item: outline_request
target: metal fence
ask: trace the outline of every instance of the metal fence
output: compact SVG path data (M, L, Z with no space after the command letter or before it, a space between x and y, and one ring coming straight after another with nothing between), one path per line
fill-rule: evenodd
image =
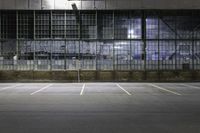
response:
M54 70L74 70L78 69L87 70L200 70L200 19L198 16L200 15L200 11L196 10L178 11L173 10L167 11L162 10L162 11L153 10L149 11L131 10L121 11L68 11L64 10L54 11L40 11L28 11L0 10L0 70L43 70L47 71Z

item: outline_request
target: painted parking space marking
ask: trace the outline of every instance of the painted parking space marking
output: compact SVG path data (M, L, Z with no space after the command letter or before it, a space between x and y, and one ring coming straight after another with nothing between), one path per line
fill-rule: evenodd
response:
M154 84L148 84L148 85L156 88L162 90L173 94L181 96L180 95L182 94L169 90L164 88L156 85Z
M200 87L194 86L193 85L181 84L183 86L191 88L198 89L200 90Z
M128 95L133 95L130 93L125 89L118 84L115 84Z
M83 84L80 94L80 95L84 95L83 94L85 88L85 84Z
M44 87L30 94L31 95L33 95L46 89L53 85L54 84L49 84Z
M19 86L21 86L21 84L19 84L15 85L6 87L0 89L0 91L3 91L9 89L15 88Z

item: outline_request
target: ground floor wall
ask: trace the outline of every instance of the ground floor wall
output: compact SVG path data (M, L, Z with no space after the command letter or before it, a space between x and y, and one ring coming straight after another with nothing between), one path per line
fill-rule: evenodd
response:
M93 81L102 82L109 82L113 81L124 82L129 82L150 81L161 81L165 82L182 81L199 81L200 79L200 71L85 71L81 70L78 75L78 71L0 71L0 82L16 81L17 82L26 82L30 81L31 82L37 81L45 82L43 81L48 81L53 82L51 81L60 82L78 82L78 78L80 75L80 82L95 82Z

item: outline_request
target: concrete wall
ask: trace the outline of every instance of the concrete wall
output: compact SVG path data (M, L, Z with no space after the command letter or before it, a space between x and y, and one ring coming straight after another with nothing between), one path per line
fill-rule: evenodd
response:
M83 82L90 82L95 81L104 82L113 81L126 82L137 81L135 82L142 81L161 81L165 82L174 81L200 81L200 71L148 71L98 71L80 71L80 80ZM69 82L77 82L77 71L0 71L0 82L11 81L28 81L32 82L37 81L48 81Z
M200 0L0 0L0 9L50 9L63 9L70 10L72 9L71 5L72 3L76 3L78 9L89 9L87 10L97 9L101 10L102 9L200 9Z

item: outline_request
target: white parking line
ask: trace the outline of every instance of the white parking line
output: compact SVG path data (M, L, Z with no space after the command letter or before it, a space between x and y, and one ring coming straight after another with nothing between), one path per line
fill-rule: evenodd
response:
M82 89L80 93L80 95L84 95L83 94L85 88L85 84L83 84Z
M180 95L182 94L169 90L164 88L153 84L147 84L161 90L169 92L173 94L181 96Z
M133 95L130 93L118 84L116 84L118 87L129 95Z
M51 84L47 85L44 87L30 94L31 95L33 95L39 92L44 90L53 85L54 84Z
M199 89L200 89L200 87L194 86L193 85L181 84L183 86L192 88Z
M21 85L22 84L17 84L17 85L5 87L0 89L0 91L6 90L9 89L14 88Z

